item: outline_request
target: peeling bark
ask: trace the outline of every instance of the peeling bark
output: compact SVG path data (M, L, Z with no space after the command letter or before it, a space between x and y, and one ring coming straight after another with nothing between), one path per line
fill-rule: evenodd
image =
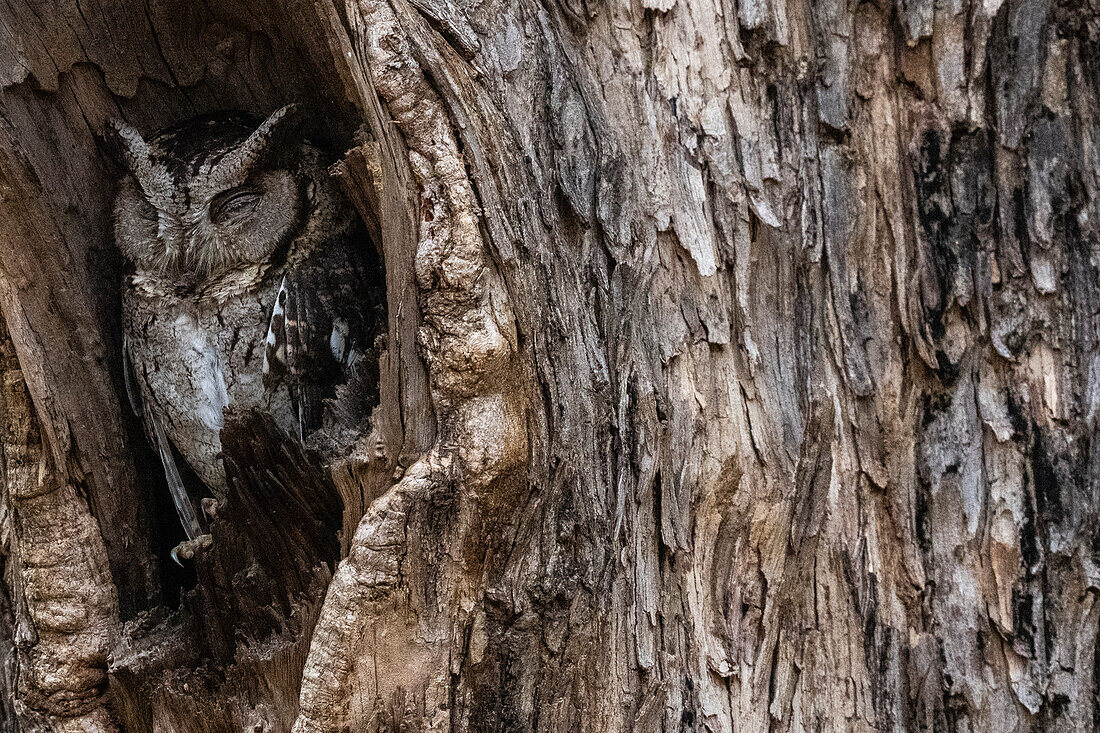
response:
M477 222L478 207L444 108L403 39L395 13L384 3L363 3L350 10L349 22L369 60L374 86L404 137L412 170L419 187L421 217L414 268L423 297L420 341L429 369L439 437L430 451L407 470L399 482L368 509L328 593L303 679L296 733L359 728L383 718L418 728L445 728L451 701L449 660L460 659L469 643L467 626L482 613L479 596L485 580L501 572L495 557L506 537L527 456L524 385L517 360L515 327L508 297L487 253Z
M114 645L118 613L117 600L109 572L105 545L84 498L60 476L42 442L40 425L6 329L0 327L0 377L3 383L2 407L3 493L4 535L10 534L9 553L5 557L7 593L16 601L5 613L14 624L5 624L19 658L7 661L15 666L14 710L24 722L19 729L107 733L117 731L107 704L107 656Z
M2 542L14 635L18 676L71 646L76 673L20 688L17 708L73 722L102 709L123 710L133 729L188 730L204 705L215 729L528 731L1091 730L1100 725L1096 688L1100 509L1095 421L1100 398L1098 339L1100 9L1093 0L899 0L895 3L644 0L640 3L426 0L213 2L186 9L128 0L108 9L60 1L0 10L0 231L0 301L25 378L35 405L10 414L41 416L43 443L14 431L5 443L9 539ZM262 113L298 100L317 113L316 133L385 257L389 334L380 365L379 405L350 454L328 457L325 496L333 486L345 509L302 547L339 547L340 560L320 608L269 648L244 639L233 654L281 654L277 675L199 655L174 669L219 664L241 676L208 690L186 716L142 686L140 666L103 698L103 640L114 639L113 592L128 627L168 615L139 441L118 404L116 291L91 272L117 272L105 218L112 163L94 144L107 116L123 114L144 130L227 105ZM70 572L92 592L93 625L26 646L19 619L47 617L65 587L19 571L38 548L62 568L71 542L104 548L111 576L95 560ZM75 516L70 544L35 545L45 517ZM49 467L49 501L18 488L26 461ZM183 631L148 639L169 649ZM306 551L303 574L326 562Z

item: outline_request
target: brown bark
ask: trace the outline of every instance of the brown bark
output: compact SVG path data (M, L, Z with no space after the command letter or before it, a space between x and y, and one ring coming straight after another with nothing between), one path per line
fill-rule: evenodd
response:
M1100 389L1098 333L1100 10L1092 0L900 0L896 3L646 0L634 3L384 0L94 4L57 0L0 8L0 303L20 361L4 366L5 385L24 377L33 402L6 419L40 421L44 442L13 438L4 455L39 450L54 499L22 500L18 459L5 458L6 516L103 548L109 580L94 552L72 571L95 600L83 626L43 635L39 620L66 591L10 570L42 542L32 531L0 541L13 612L0 626L14 636L19 671L71 645L77 668L46 682L23 673L15 707L25 725L135 730L710 730L1094 730L1100 723L1096 677L1100 454L1093 440ZM119 397L117 282L107 211L115 165L95 141L109 116L123 115L143 131L227 106L265 113L292 100L315 111L314 136L343 160L334 168L384 251L389 317L379 408L350 456L330 456L327 477L287 451L287 507L311 485L324 498L287 521L294 551L271 562L260 596L236 596L240 567L215 553L178 611L154 544L156 483ZM247 524L267 506L255 491L220 525L258 560ZM279 440L240 444L244 473ZM213 627L239 631L195 652L186 641ZM20 642L21 616L40 632L37 646ZM343 560L329 578L326 562L337 547ZM240 603L262 597L255 619Z
M5 559L7 592L15 601L4 611L16 658L8 660L13 670L10 702L23 726L16 730L100 731L108 733L116 730L106 706L107 679L105 659L116 641L117 599L108 568L106 551L98 526L75 487L61 477L42 441L40 425L6 329L0 327L0 355L2 362L2 433L4 484L1 493L5 534L11 538Z

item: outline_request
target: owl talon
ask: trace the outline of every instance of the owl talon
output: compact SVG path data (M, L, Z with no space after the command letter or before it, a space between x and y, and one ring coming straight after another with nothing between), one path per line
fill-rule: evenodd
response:
M185 567L181 559L186 560L192 560L200 551L208 549L213 545L213 539L211 534L204 534L193 539L182 542L175 547L170 553L171 559L181 567Z
M216 519L218 509L220 505L217 499L210 497L206 497L201 500L201 508L204 514L211 520Z

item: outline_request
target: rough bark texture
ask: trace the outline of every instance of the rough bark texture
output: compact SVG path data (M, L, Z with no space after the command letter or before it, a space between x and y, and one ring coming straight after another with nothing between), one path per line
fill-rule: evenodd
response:
M125 625L108 665L114 694L113 709L122 730L284 730L290 725L309 639L325 589L339 555L338 531L341 524L341 500L315 457L285 435L270 416L228 410L222 436L229 490L212 523L212 545L195 558L197 588L184 595L181 612L161 618L155 613L146 614Z
M1085 731L1099 727L1100 444L1093 440L1100 401L1100 9L1093 0L794 1L380 0L104 4L58 0L0 6L0 301L19 363L6 359L1 625L16 653L0 667L0 690L19 689L0 725L62 730L483 731ZM300 514L299 550L267 569L270 613L242 620L239 605L208 605L211 622L247 632L192 656L163 652L186 640L155 545L155 490L140 437L119 404L117 289L107 214L114 164L95 142L108 116L123 115L144 130L225 106L263 113L294 100L315 110L315 135L343 160L334 168L384 251L390 317L379 407L354 452L331 459L327 478L285 450L291 497L308 485L327 498ZM186 710L154 674L191 680L200 668L212 681ZM172 662L156 669L106 662L150 628L143 648ZM259 460L272 438L259 429L240 455ZM329 558L338 545L342 559L319 605ZM233 586L203 573L193 595Z
M0 378L2 382L2 439L4 480L0 500L4 508L2 533L9 537L5 563L4 625L15 645L15 657L6 659L6 708L19 716L21 728L10 722L16 730L99 731L116 732L105 701L107 689L106 659L116 640L117 598L108 568L105 547L96 523L75 487L61 478L43 444L40 426L6 328L0 328Z

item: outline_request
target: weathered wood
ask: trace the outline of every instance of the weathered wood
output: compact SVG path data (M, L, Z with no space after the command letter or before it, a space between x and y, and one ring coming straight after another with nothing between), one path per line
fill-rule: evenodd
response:
M5 651L0 685L10 696L2 706L16 715L15 719L0 718L14 730L40 731L97 731L111 733L117 730L107 706L107 656L114 644L118 614L117 597L110 580L106 549L85 499L55 468L9 334L0 323L0 446L2 454L3 485L0 493L0 527L5 539L5 591L0 598Z
M168 717L175 729L220 731L288 729L296 714L296 691L310 637L328 581L340 554L339 537L343 506L319 459L281 431L269 415L228 411L222 437L229 492L211 520L212 546L194 557L198 585L185 595L182 611L158 622L153 616L125 627L110 670L115 682L116 712L125 730L142 730ZM233 698L243 702L226 705Z
M143 130L227 105L264 113L293 98L315 108L335 153L354 146L339 172L384 249L390 322L375 420L334 470L345 508L342 555L309 647L288 639L279 662L188 696L134 662L111 679L128 726L186 731L205 710L215 731L250 724L295 730L784 731L1094 730L1097 726L1098 490L1100 153L1100 9L1095 0L899 1L895 3L645 0L637 3L405 0L176 4L128 1L108 9L62 2L0 8L0 206L0 298L58 470L88 492L121 596L131 606L156 563L121 540L141 523L124 424L113 401L114 293L85 270L111 264L105 222L110 162L99 157L92 136L119 109ZM149 623L148 650L174 650L177 668L198 667L163 607L130 623ZM254 711L232 696L264 687L273 710Z
M8 597L7 588L12 584L5 580L4 587L0 589L0 730L4 733L18 733L20 727L16 712L18 661L14 645L15 631L15 621L11 602ZM3 555L7 556L11 553L6 549Z
M284 434L269 416L259 413L239 415L228 411L222 437L229 491L212 524L213 547L201 553L196 561L198 580L193 611L203 627L208 645L223 662L231 660L238 637L258 642L277 630L298 601L317 602L317 588L323 588L339 557L338 533L342 525L342 504L339 494L327 476L317 456L308 454L301 445Z

